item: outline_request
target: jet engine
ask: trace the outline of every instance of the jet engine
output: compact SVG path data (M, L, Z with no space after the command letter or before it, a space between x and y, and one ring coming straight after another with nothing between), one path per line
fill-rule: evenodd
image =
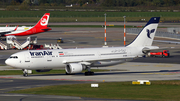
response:
M36 70L36 72L48 72L52 69L43 69L41 70Z
M84 66L80 63L69 63L71 64L67 64L65 68L66 72L66 73L71 74L76 73L80 73L84 68Z

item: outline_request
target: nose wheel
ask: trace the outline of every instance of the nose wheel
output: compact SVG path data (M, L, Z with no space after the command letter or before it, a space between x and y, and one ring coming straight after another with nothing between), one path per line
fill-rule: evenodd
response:
M26 77L28 76L28 70L27 69L23 69L23 76Z
M23 76L26 77L28 76L28 73L24 73Z

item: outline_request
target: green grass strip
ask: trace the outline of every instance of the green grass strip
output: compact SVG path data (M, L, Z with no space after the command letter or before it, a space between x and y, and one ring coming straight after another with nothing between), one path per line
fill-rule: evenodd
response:
M74 96L85 97L96 98L115 99L124 99L143 100L179 100L180 98L179 93L180 95L180 81L153 81L151 85L132 85L131 82L124 82L104 83L99 83L99 88L91 88L90 84L84 84L64 85L50 86L34 88L16 91L8 92L11 93L36 94L51 95L55 95Z
M0 11L0 23L5 23L24 22L35 22L35 23L40 20L44 13L50 13L50 17L49 22L76 22L76 18L78 22L104 22L104 14L106 13L107 15L107 22L113 21L117 22L118 21L124 21L123 15L124 16L126 16L126 21L144 21L144 18L146 22L147 21L152 17L161 17L161 22L167 21L170 22L180 22L180 17L179 19L180 14L179 12L97 12L95 11L91 12L87 12L69 11Z

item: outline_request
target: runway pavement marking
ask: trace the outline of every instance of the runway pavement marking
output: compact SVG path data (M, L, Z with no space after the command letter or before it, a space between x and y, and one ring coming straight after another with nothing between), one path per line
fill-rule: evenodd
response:
M52 80L65 81L98 81L96 80L80 80L68 79L45 79L48 80ZM19 78L23 79L20 77L0 77L0 78L13 79L11 78L16 79L21 79ZM24 79L26 79L25 77ZM33 79L33 78L32 77L32 79Z
M16 88L27 88L27 86L23 86L25 87L22 86L20 87L13 87Z
M15 77L0 77L1 78L17 78Z
M13 80L0 80L0 83L9 82L13 82Z
M75 41L73 40L67 40L72 42L75 43Z
M65 32L63 34L67 35L71 35L73 34L69 32Z
M137 67L142 66L150 66L148 65L130 65L133 66L139 66Z
M17 94L0 94L0 96L29 96L29 95Z
M105 37L94 37L97 39L103 39Z
M155 75L153 74L162 75L176 75L173 73L140 73L143 74L147 74L145 75L150 74Z
M96 80L81 80L69 79L48 79L46 80L51 80L64 81L98 81Z
M121 41L121 39L113 39L113 41Z
M169 65L164 64L160 65L155 65L155 67L172 67L172 65Z
M173 65L161 64L159 65L153 65L156 67L172 67ZM151 66L149 65L130 65L133 66L139 66L137 67L142 66Z

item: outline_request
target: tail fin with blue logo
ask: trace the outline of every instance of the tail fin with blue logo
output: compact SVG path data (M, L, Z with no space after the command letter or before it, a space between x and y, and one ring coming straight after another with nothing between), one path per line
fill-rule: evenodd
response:
M129 47L139 47L143 46L141 47L147 46L151 46L156 32L158 26L159 20L160 22L160 17L152 17L149 21L145 26L134 40L135 41L133 41L128 45L126 46Z

